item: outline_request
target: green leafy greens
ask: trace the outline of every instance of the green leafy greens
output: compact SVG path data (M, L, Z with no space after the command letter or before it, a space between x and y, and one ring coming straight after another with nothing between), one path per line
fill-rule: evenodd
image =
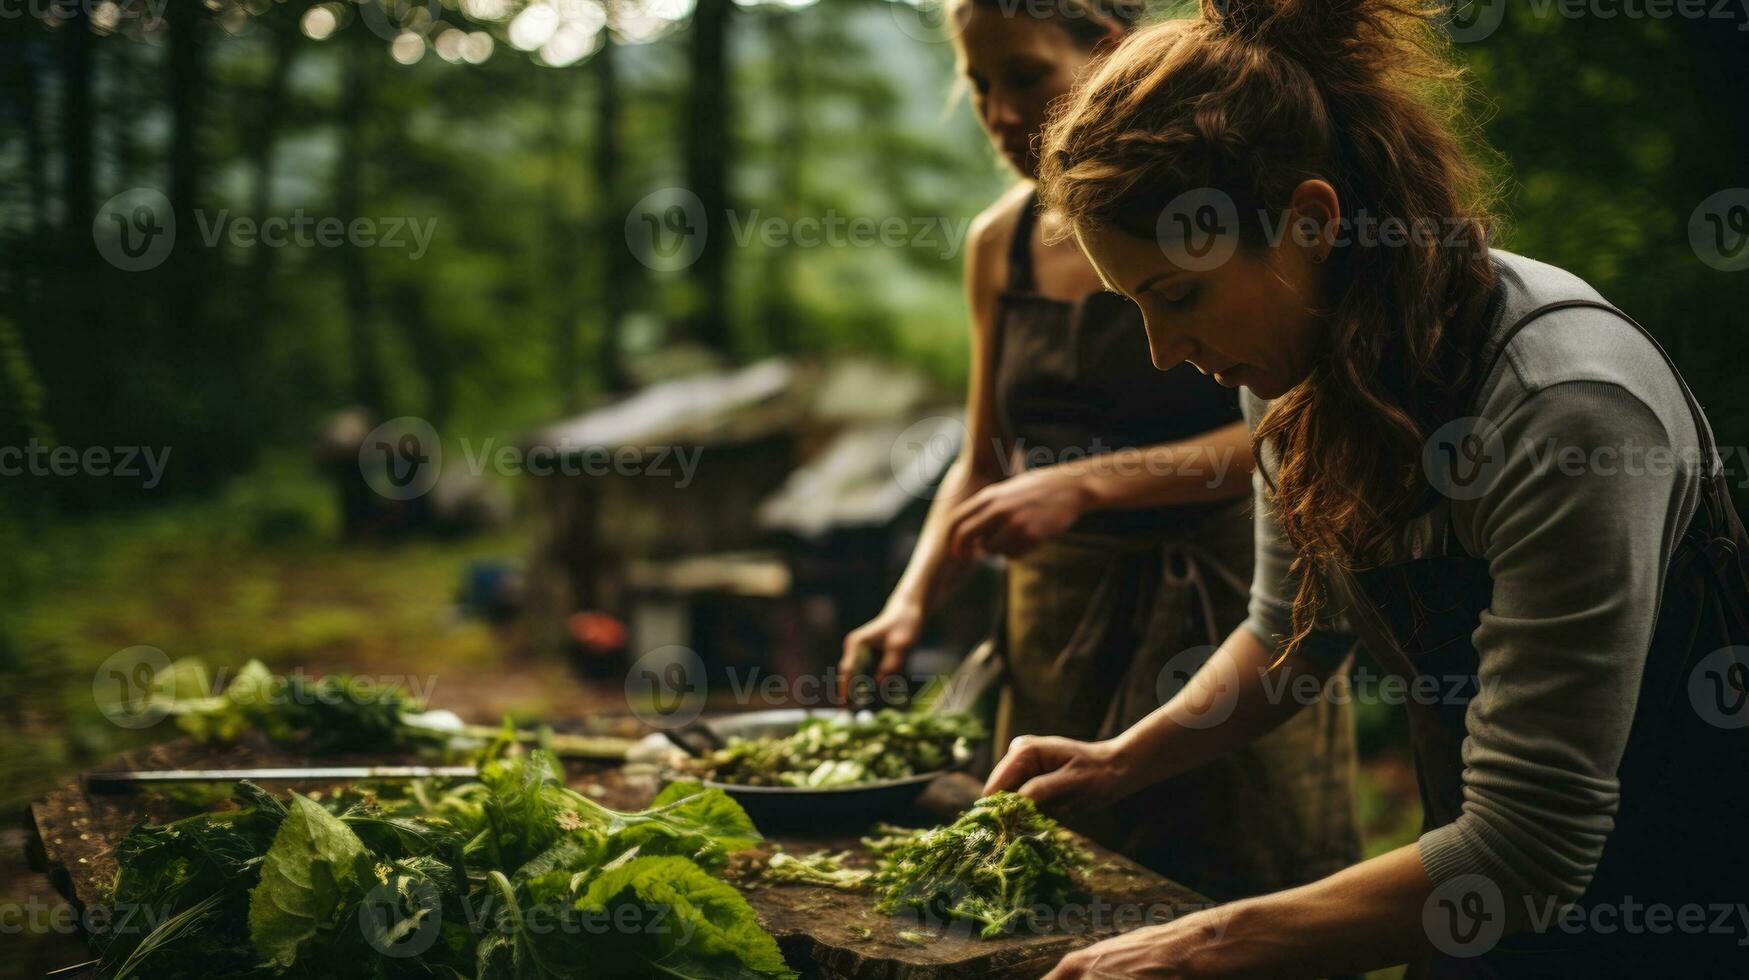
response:
M162 825L140 825L119 846L111 926L95 935L103 975L134 978L413 978L684 977L711 980L793 979L775 942L738 891L714 875L734 853L761 839L743 810L720 791L691 783L672 783L645 811L618 812L564 786L556 758L538 751L486 762L480 780L441 791L422 786L408 800L323 803L294 793L287 802L246 783L238 784L238 807ZM145 910L129 922L125 910Z
M845 890L872 888L878 897L876 909L892 915L911 914L933 924L959 920L973 922L987 939L1018 929L1036 911L1059 908L1083 895L1076 878L1091 863L1088 856L1056 822L1038 813L1030 798L1002 791L980 800L952 824L932 829L910 829L877 824L877 836L862 840L877 860L874 870L848 867L849 854L822 852L800 858L779 853L770 860L762 877L769 881L808 884Z
M812 787L848 786L939 771L951 767L974 742L983 737L982 726L973 715L957 713L938 714L885 709L870 715L808 718L791 735L732 739L727 746L687 763L692 773L714 781L742 785Z
M241 667L218 694L201 659L185 656L154 677L145 701L124 707L171 717L182 731L203 742L233 741L254 730L277 742L298 742L304 748L317 753L374 750L439 749L446 746L472 751L494 742L503 733L492 727L467 725L448 711L424 712L422 704L396 685L384 685L369 678L340 673L313 678L301 674L277 675L256 659ZM514 742L538 744L559 756L606 759L622 759L630 742L624 738L528 731L515 732Z

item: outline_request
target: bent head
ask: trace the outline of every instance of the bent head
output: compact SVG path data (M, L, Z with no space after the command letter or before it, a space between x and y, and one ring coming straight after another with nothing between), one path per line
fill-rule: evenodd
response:
M1274 401L1255 436L1278 457L1271 473L1284 532L1301 554L1324 567L1352 565L1375 557L1425 502L1427 486L1420 465L1423 440L1464 396L1486 324L1481 316L1494 282L1486 247L1488 183L1465 149L1483 147L1460 127L1464 90L1438 23L1443 4L1421 0L1204 0L1199 15L1135 30L1091 69L1047 125L1039 160L1041 200L1060 216L1109 287L1135 300L1144 316L1153 361L1161 370L1185 362ZM1302 575L1291 648L1310 630L1320 575ZM1381 225L1444 230L1405 238L1367 235Z
M1059 0L1048 4L1018 0L953 0L949 14L955 29L958 68L979 119L993 145L1018 172L1027 178L1037 178L1037 146L1051 104L1069 93L1075 81L1095 58L1129 31L1145 5L1139 0Z
M1160 228L1159 235L1144 238L1114 225L1077 225L1073 234L1109 289L1129 297L1143 313L1153 364L1164 371L1186 361L1227 387L1244 386L1266 399L1279 397L1310 374L1329 286L1324 265L1333 247L1322 239L1289 238L1278 245L1237 248L1214 264L1197 261L1178 243L1185 234L1208 238L1202 248L1223 249L1219 232L1197 226L1198 214L1225 221L1212 205L1195 204L1167 217L1180 228ZM1340 213L1336 192L1328 182L1319 179L1302 182L1289 198L1290 220L1307 221L1320 230ZM1161 247L1163 236L1177 236L1172 247Z

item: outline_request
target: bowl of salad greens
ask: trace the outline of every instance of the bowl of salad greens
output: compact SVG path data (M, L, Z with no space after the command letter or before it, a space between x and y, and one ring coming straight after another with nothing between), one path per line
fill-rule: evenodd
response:
M731 795L760 824L815 826L871 821L896 812L914 801L937 775L964 767L971 759L975 745L986 736L975 716L954 712L907 711L889 708L876 711L789 709L744 713L704 722L719 747L691 757L675 751L668 754L672 778L697 780ZM647 744L669 745L665 735L657 734Z

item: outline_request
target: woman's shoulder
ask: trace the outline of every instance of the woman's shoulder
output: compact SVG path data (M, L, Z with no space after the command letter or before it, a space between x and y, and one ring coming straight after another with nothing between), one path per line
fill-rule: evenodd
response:
M1515 326L1542 307L1567 301L1608 304L1602 295L1582 278L1557 267L1497 249L1493 257L1503 293L1491 335L1496 343L1512 331L1481 391L1477 414L1490 419L1510 414L1534 397L1570 385L1604 385L1616 387L1649 407L1679 444L1689 442L1694 431L1681 380L1668 364L1655 342L1622 314L1596 305L1568 306L1538 314L1514 331Z
M969 236L975 247L986 251L1005 252L1024 209L1030 205L1034 190L1032 183L1028 181L1021 181L1009 188L975 217L970 224Z

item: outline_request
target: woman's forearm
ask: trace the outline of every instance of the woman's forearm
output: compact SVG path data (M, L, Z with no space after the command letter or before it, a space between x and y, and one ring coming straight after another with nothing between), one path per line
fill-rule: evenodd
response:
M1080 476L1092 510L1140 509L1210 502L1232 498L1251 492L1250 476L1254 468L1247 427L1241 421L1190 439L1113 451L1057 465L1065 471Z
M1305 704L1303 676L1311 676L1321 685L1329 672L1310 659L1295 655L1271 669L1276 654L1248 629L1236 628L1200 669L1187 679L1179 693L1115 739L1121 763L1124 795L1209 762L1269 732L1295 714Z
M1210 943L1192 957L1192 975L1218 977L1315 977L1368 971L1418 959L1433 948L1426 921L1423 916L1434 886L1425 871L1416 845L1411 843L1305 886L1232 903L1200 914L1219 918Z

